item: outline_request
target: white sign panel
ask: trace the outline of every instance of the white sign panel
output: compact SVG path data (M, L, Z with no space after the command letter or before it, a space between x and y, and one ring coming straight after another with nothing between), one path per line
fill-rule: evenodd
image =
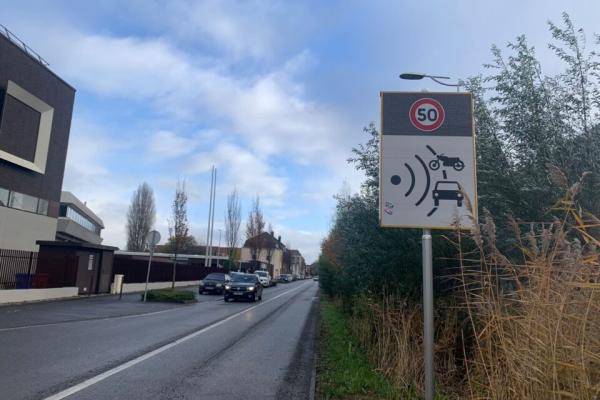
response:
M470 229L477 217L476 177L472 107L472 96L468 93L415 93L381 92L382 114L380 172L380 222L382 227L401 227L443 229L453 228L457 223L461 228Z

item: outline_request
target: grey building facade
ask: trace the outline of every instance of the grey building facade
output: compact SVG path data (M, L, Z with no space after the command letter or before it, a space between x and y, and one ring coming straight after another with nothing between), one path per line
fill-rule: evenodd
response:
M102 242L101 231L104 227L103 221L71 192L63 191L60 200L59 214L56 233L56 240L69 242L99 244Z
M35 57L18 41L0 28L0 249L8 249L38 251L37 240L54 240L56 235L62 185L64 173L75 92L73 88L52 72L39 58Z

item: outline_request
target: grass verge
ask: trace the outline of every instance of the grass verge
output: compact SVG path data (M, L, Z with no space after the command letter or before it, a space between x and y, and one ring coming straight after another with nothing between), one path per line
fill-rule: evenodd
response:
M147 301L161 302L184 303L190 303L196 301L195 292L188 290L186 290L159 289L161 290L154 290L148 291L147 296ZM140 297L143 299L143 292Z
M344 399L410 399L414 397L407 393L401 393L389 383L383 375L375 370L357 344L356 339L352 336L349 326L348 317L339 310L336 305L326 299L322 298L321 303L320 342L319 348L320 354L318 369L318 398L323 400Z

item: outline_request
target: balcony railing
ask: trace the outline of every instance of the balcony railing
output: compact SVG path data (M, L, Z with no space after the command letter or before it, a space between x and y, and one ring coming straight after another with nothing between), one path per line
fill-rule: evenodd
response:
M49 63L44 59L36 52L9 30L4 25L0 24L0 33L23 50L26 53L31 57L46 67L49 67Z

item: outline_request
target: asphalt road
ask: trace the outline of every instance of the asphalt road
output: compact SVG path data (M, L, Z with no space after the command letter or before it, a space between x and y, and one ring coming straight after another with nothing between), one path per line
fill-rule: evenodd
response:
M0 308L0 398L6 399L310 399L312 392L315 348L318 314L318 284L312 281L301 281L265 289L261 303L224 303L220 296L199 295L199 303L177 306L154 303L140 304L139 296L127 296L121 301L111 297L96 298Z

